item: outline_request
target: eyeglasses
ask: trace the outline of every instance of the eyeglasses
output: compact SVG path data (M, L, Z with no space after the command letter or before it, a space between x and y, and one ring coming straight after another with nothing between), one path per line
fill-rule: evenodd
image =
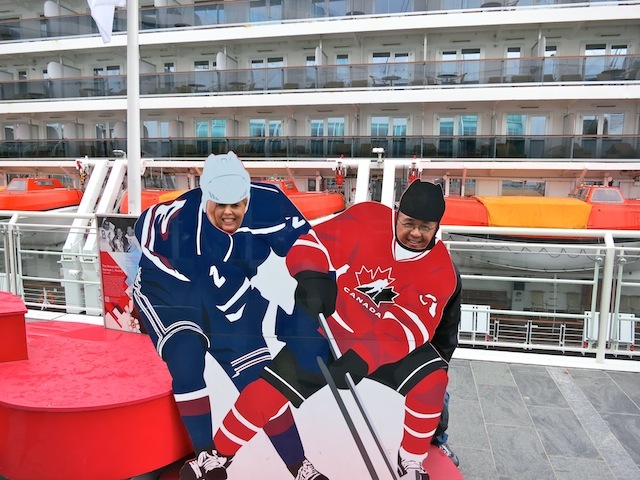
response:
M420 232L420 233L424 234L428 233L432 231L436 228L436 225L432 226L426 225L427 224L420 225L416 225L410 222L400 222L399 224L405 229L409 231L413 231L416 227Z

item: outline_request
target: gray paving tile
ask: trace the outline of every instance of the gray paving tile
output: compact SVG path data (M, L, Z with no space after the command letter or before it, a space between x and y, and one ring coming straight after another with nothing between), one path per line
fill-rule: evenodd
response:
M528 412L520 395L519 391L516 386L493 385L478 385L478 393L483 413L486 423L515 426L531 426L531 421Z
M514 381L508 365L504 363L492 362L474 361L471 365L476 385L497 385L514 386Z
M596 459L602 459L598 451L572 410L568 408L536 407L528 407L534 425L539 435L547 455Z
M568 408L567 402L554 381L550 376L546 368L539 366L517 365L510 365L511 372L526 405Z
M451 395L449 441L461 461L461 472L466 480L640 480L640 374L595 370L456 359L450 365L449 391Z
M635 404L636 406L640 408L640 374L628 372L608 372L609 377L614 381Z
M614 478L613 474L606 464L603 460L589 459L579 458L581 459L562 457L555 457L551 456L550 461L558 480L597 480L610 479Z
M459 458L461 463L459 468L465 480L483 480L494 479L498 477L491 451L486 449L466 448L455 448L455 451Z
M638 408L605 371L598 371L575 369L569 369L572 379L582 390L597 411L603 413L624 413L635 414L639 413Z
M555 474L533 427L529 428L519 428L501 425L487 425L490 441L492 446L499 479L520 480L556 480Z
M478 395L472 372L470 363L467 361L454 361L449 365L449 383L447 389L452 398L478 401Z
M460 398L450 398L450 419L448 432L449 438L449 442L456 451L460 447L491 450L479 401L460 400Z
M547 367L550 374L561 390L579 420L600 452L604 460L613 473L613 478L620 480L625 480L629 479L638 480L638 466L623 447L618 439L612 432L605 421L587 396L571 375L567 375L565 369L554 367ZM572 370L579 377L583 379L602 379L600 375L590 375L581 370Z
M621 444L631 457L636 464L640 466L640 415L609 414L603 413L602 417Z

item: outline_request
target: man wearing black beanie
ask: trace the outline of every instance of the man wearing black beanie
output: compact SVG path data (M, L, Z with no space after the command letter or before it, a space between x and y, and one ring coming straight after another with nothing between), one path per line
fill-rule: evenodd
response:
M417 246L417 251L432 248L435 242L439 225L445 210L445 202L441 186L419 180L412 182L401 198L396 223L396 240L411 251L413 246ZM447 391L439 423L431 443L437 445L458 467L459 463L458 458L447 443L448 437L447 433L449 414L448 410L449 396ZM436 334L440 333L441 337L436 339L432 339L431 343L448 362L457 345L457 326L460 321L459 305L458 310L452 313L456 327L455 332L451 327L445 334L443 329L436 330Z
M435 243L435 236L439 227L439 223L445 211L445 201L440 186L430 183L417 180L412 182L402 196L399 204L396 228L396 239L405 247L413 251L420 251L432 248Z
M316 319L321 313L342 355L328 365L338 388L347 388L346 373L357 383L365 377L393 389L404 397L403 435L398 450L397 467L400 478L430 480L424 465L433 436L437 433L448 381L448 364L457 345L457 332L460 319L461 285L460 276L444 244L435 237L446 206L440 186L415 180L401 197L398 213L378 202L363 202L354 205L333 219L319 224L298 239L285 258L289 272L298 282L295 294L296 303ZM215 444L237 451L239 445L235 437L247 443L263 424L290 401L296 407L326 384L324 378L304 373L304 366L294 364L284 348L263 372L262 377L244 389L215 436ZM241 428L245 422L251 423L251 429Z

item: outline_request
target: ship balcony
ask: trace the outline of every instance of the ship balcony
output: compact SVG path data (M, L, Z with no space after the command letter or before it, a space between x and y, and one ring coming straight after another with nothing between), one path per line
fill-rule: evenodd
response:
M364 91L384 89L393 90L422 90L446 88L479 88L494 89L499 86L557 86L582 84L593 85L614 85L636 83L640 78L640 55L591 55L583 56L530 57L513 59L505 58L480 60L430 61L377 64L373 63L364 64L216 70L140 74L140 96L197 96L293 93L316 92L326 90ZM31 80L12 80L5 77L0 83L0 102L65 100L75 98L105 98L126 96L127 75L108 75L104 76L80 76ZM504 94L496 93L497 98L503 98ZM485 93L491 96L491 89Z
M512 11L538 9L561 9L608 4L617 5L635 2L608 2L600 0L586 0L577 5L574 0L504 0L488 2L484 0L455 0L444 2L367 2L359 0L349 0L341 2L332 2L328 5L310 0L293 2L293 8L278 6L268 6L261 2L241 0L232 2L219 1L161 7L142 7L139 14L140 20L139 28L141 32L149 31L185 29L238 25L274 23L315 20L331 20L341 17L355 17L365 19L370 16L449 13L487 10L494 12L504 10ZM74 9L87 11L78 13L70 9L62 9L63 15L45 15L41 17L0 21L0 42L7 42L27 40L44 40L54 38L93 35L98 35L98 31L88 11L87 5L71 4ZM126 10L116 10L113 28L114 33L126 33ZM31 2L31 11L42 10L41 2Z
M603 136L581 135L518 136L495 135L433 136L417 135L397 137L371 137L355 136L333 137L312 137L290 136L270 137L142 138L141 150L144 157L157 159L168 158L201 158L211 153L225 153L231 149L243 158L295 159L344 158L376 158L373 148L383 147L387 158L411 158L436 160L457 159L468 159L506 161L534 159L551 163L565 160L579 162L600 160L605 162L630 163L630 170L640 156L640 135ZM114 150L127 150L127 138L116 139L101 139L7 140L0 141L0 159L50 159L89 157L94 158L112 158Z

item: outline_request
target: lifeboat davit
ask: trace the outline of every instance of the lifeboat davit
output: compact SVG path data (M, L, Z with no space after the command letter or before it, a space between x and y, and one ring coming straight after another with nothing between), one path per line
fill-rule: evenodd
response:
M578 186L565 198L522 196L504 196L447 197L445 214L442 220L443 225L507 227L588 230L617 230L640 231L640 201L626 199L619 188L607 186ZM455 242L453 250L458 261L510 269L561 272L593 270L598 257L603 255L596 250L603 244L601 238L572 237L450 233L445 236L446 240ZM625 271L640 269L640 258L633 254L626 257ZM616 238L616 245L637 248L640 244L640 239L626 238Z
M57 179L53 178L14 178L5 189L0 190L0 210L25 211L47 211L67 207L78 206L82 198L82 191L77 189L67 188Z
M276 185L286 194L305 217L308 221L319 218L339 212L345 209L345 201L343 196L338 193L322 192L300 192L297 188L293 180L270 180L264 182ZM187 190L181 190L144 189L141 193L141 209L144 210L152 205L162 202L174 199ZM121 201L120 212L124 214L128 214L128 195L125 191Z

